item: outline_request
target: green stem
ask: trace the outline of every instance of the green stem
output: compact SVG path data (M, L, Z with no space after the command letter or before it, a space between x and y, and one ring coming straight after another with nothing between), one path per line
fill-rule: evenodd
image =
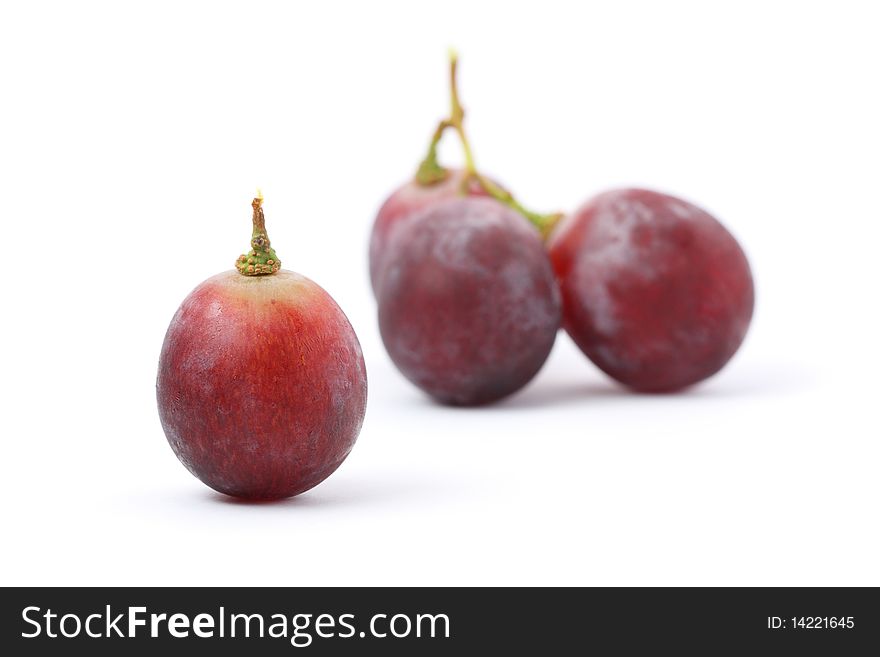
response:
M451 108L450 117L447 122L457 132L464 152L466 177L464 184L468 184L470 179L475 179L480 185L491 197L521 214L537 228L544 239L548 237L553 228L562 217L562 213L541 214L530 211L525 208L508 192L480 173L476 167L471 147L464 129L464 110L461 105L458 92L457 75L458 56L454 50L450 50L450 68Z
M453 126L448 120L443 120L439 124L432 137L429 147L427 155L420 164L415 177L417 183L424 186L429 186L443 181L448 177L450 173L448 169L439 164L437 157L437 147L446 129Z
M253 228L251 242L252 250L246 254L241 255L236 261L235 265L240 274L247 276L254 276L275 274L280 268L281 263L272 247L266 230L264 213L262 207L263 195L258 191L257 196L252 200L253 216Z
M459 99L457 77L457 72L458 56L455 50L450 49L449 53L450 67L450 96L451 102L449 122L458 134L460 139L465 158L465 168L467 175L476 177L479 180L480 175L476 169L475 162L470 144L465 134L464 127L464 110Z

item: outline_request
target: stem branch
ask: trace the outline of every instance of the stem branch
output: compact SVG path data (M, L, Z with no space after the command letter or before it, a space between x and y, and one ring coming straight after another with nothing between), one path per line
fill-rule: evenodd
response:
M463 149L465 160L466 180L463 184L467 185L470 179L475 179L480 185L491 197L521 214L537 228L545 240L554 226L562 217L562 213L541 214L530 211L523 207L508 191L501 188L478 171L476 167L471 147L464 129L464 110L460 103L457 80L457 71L458 57L456 51L450 50L450 86L451 106L450 117L446 122L454 128L458 135Z
M445 180L449 175L449 170L439 164L437 157L437 147L445 131L453 125L445 118L438 125L430 142L428 152L423 160L420 164L415 177L418 184L428 186Z

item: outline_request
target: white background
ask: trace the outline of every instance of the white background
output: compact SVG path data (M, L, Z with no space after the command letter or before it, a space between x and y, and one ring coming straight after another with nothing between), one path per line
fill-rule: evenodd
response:
M8 3L0 11L0 207L4 241L2 348L2 584L227 584L880 585L877 256L880 235L880 22L870 2L738 2L494 3L444 2L205 3ZM374 212L388 193L412 173L436 122L447 110L446 51L453 44L461 53L461 87L478 164L538 210L570 210L603 188L640 184L681 195L710 209L739 237L753 264L759 298L751 331L740 353L720 375L682 395L636 397L611 384L561 335L547 366L526 390L491 409L457 410L434 406L396 372L381 346L366 271L366 244ZM269 232L285 265L315 279L339 301L361 338L370 377L369 411L357 447L339 471L315 490L287 502L249 506L215 494L190 475L171 453L157 418L154 388L158 356L168 321L187 293L204 278L228 268L249 243L251 199L258 184L264 191ZM460 162L460 150L443 148L446 162Z

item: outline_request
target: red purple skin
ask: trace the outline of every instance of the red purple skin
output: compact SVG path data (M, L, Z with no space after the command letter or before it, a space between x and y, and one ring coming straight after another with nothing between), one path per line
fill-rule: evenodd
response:
M315 486L337 469L353 447L364 418L367 392L365 367L359 342L347 318L331 297L314 282L298 274L283 270L268 276L244 276L233 270L216 275L199 285L183 302L169 325L161 353L157 383L159 414L167 439L178 458L198 479L223 494L254 500L269 500L295 496Z
M550 353L561 322L560 298L553 271L538 232L522 216L489 198L467 197L437 202L408 220L395 234L388 253L388 261L378 289L380 331L387 351L398 368L412 382L439 402L454 405L480 405L496 401L522 388L534 377Z
M749 264L737 241L716 219L703 210L681 199L644 189L621 189L600 194L562 221L548 244L563 296L564 327L583 352L609 376L636 390L650 392L674 391L696 383L718 372L738 350L748 329L754 307L754 289Z
M369 255L371 284L376 294L380 274L383 268L388 247L393 231L418 212L437 202L453 198L467 196L487 196L485 190L473 178L465 187L466 173L462 170L450 170L448 177L443 181L428 185L424 185L413 180L403 185L390 195L378 212L371 232Z

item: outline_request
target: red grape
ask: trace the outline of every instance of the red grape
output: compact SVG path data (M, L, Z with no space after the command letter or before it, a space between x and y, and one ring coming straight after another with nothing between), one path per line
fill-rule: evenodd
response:
M736 352L744 338L753 312L754 290L749 265L739 244L715 218L696 206L675 197L640 189L622 189L603 193L563 220L548 244L563 296L564 326L581 350L611 377L635 389L645 391L671 391L699 382L720 370Z
M156 388L160 418L168 441L181 462L205 484L225 494L250 499L276 499L300 494L321 482L337 468L350 452L364 419L367 389L365 366L357 337L341 309L321 287L299 274L282 269L263 227L259 199L254 199L254 250L236 262L237 268L205 280L183 302L171 322L162 347Z
M489 198L466 197L437 202L411 218L395 232L378 290L380 334L393 361L409 380L440 402L456 405L477 405L495 401L520 389L534 377L550 353L561 319L560 299L551 264L537 231L522 215Z

